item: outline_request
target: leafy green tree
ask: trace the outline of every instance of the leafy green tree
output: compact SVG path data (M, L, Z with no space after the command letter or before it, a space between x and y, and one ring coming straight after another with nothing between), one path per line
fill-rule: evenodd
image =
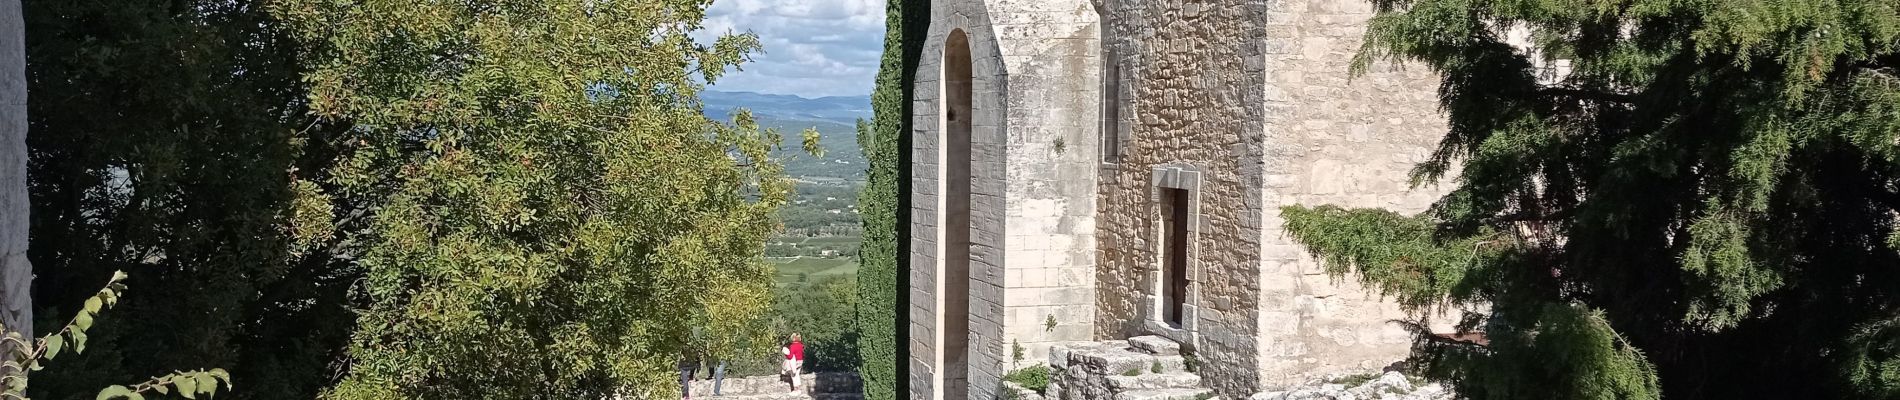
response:
M727 126L703 117L696 93L760 46L752 35L722 35L710 44L694 41L708 1L474 1L456 2L285 0L269 4L306 48L311 109L321 119L354 123L324 196L376 198L368 227L360 233L363 307L347 353L352 363L342 381L323 396L336 399L454 398L660 398L678 395L673 366L692 341L722 342L693 336L696 327L707 335L731 335L766 309L772 270L760 257L764 242L779 228L773 217L793 188L770 153L782 140L774 131L761 132L745 112ZM808 151L817 137L806 135Z
M338 255L336 237L320 235L332 222L327 214L296 211L333 206L298 194L316 190L313 182L331 161L335 126L314 123L306 109L307 87L301 80L300 47L260 5L264 1L182 0L37 1L24 2L28 86L33 93L30 105L31 249L36 278L32 296L43 326L60 323L46 318L68 314L114 271L124 270L140 281L143 295L130 298L91 334L89 356L51 365L35 379L31 395L47 399L92 399L100 382L125 382L161 373L179 365L217 365L231 368L247 386L236 398L310 398L330 382L354 317L345 302L349 284L359 278Z
M811 371L850 371L856 369L860 361L860 330L856 319L859 303L857 281L846 277L829 277L806 283L794 283L780 289L773 303L773 314L778 332L774 338L788 338L791 333L800 333L805 344L807 359L805 369Z
M1412 366L1430 377L1451 381L1463 397L1482 399L1900 398L1900 238L1894 229L1900 194L1900 5L1890 1L1800 0L1697 2L1646 0L1475 2L1456 0L1375 0L1378 10L1355 68L1389 58L1421 62L1442 76L1441 101L1451 127L1433 155L1413 172L1416 183L1449 177L1453 189L1421 216L1403 216L1384 211L1294 207L1284 209L1288 231L1321 257L1332 274L1354 274L1420 314L1443 306L1480 306L1458 326L1484 334L1483 342L1417 330ZM1507 31L1527 30L1536 53L1507 44ZM1568 72L1540 68L1557 58L1570 61Z
M886 34L881 64L872 96L873 120L868 124L861 120L857 125L859 143L868 164L867 181L858 199L864 228L860 252L858 325L861 331L859 349L863 360L859 370L864 382L865 398L873 400L894 400L903 392L905 379L900 372L902 352L905 325L899 323L906 308L899 300L904 287L900 241L904 228L900 223L906 202L902 200L906 165L904 133L910 130L912 86L927 30L930 3L922 0L888 0Z

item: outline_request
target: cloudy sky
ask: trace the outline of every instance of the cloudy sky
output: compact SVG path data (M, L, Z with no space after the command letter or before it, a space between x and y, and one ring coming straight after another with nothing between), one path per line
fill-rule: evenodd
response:
M743 66L743 71L726 75L711 89L729 91L749 91L810 97L845 95L868 95L878 66L884 32L885 0L714 0L705 24L708 33L751 32L758 34L765 49L764 54L754 54L754 61Z

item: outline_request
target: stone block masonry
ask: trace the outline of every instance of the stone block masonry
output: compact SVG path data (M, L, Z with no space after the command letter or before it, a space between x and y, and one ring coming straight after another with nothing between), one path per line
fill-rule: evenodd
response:
M1196 383L1230 399L1336 372L1375 370L1405 356L1407 334L1385 321L1403 316L1396 307L1349 280L1332 279L1283 234L1278 208L1291 204L1381 207L1409 213L1424 209L1440 192L1408 186L1407 171L1428 155L1445 128L1436 106L1436 81L1427 70L1380 63L1358 78L1347 73L1373 9L1362 0L1040 0L945 0L932 2L929 37L914 81L910 265L911 398L995 398L1005 371L1061 357L1063 343L1154 335L1178 344L1175 357L1193 357L1202 367ZM1123 389L1149 384L1119 381Z
M1285 0L1269 3L1263 15L1265 80L1260 88L1265 105L1264 199L1267 207L1259 214L1262 229L1259 319L1260 378L1262 387L1277 387L1302 382L1314 376L1379 369L1406 357L1410 335L1386 321L1406 316L1396 307L1351 279L1333 279L1298 245L1284 234L1278 210L1280 206L1333 204L1348 207L1378 207L1409 214L1422 211L1443 192L1431 186L1413 189L1408 183L1410 168L1426 159L1446 128L1437 107L1437 79L1424 67L1378 63L1362 76L1350 76L1349 68L1373 9L1367 1Z
M1119 164L1106 167L1098 195L1101 212L1096 233L1099 241L1097 336L1102 340L1158 333L1188 340L1205 366L1202 374L1208 386L1231 398L1250 394L1258 383L1257 325L1260 227L1255 223L1261 211L1260 152L1264 127L1259 123L1262 104L1255 97L1264 77L1258 59L1258 20L1250 17L1260 3L1241 1L1209 2L1105 0L1105 39L1121 56L1125 104L1119 104L1129 130ZM1186 337L1175 335L1165 327L1156 328L1162 294L1155 292L1161 242L1154 170L1176 166L1198 171L1197 215L1192 216L1200 225L1188 239L1194 256L1187 269L1198 272L1187 293L1192 318L1180 328L1193 331Z
M1090 339L1094 333L1093 271L1095 231L1095 110L1091 108L1097 74L1089 66L1096 39L1096 17L1087 1L1074 0L989 4L976 0L933 2L930 36L917 74L913 140L912 255L911 397L916 398L992 398L1005 371L1043 359L1053 343ZM968 129L968 154L957 153L959 129ZM967 164L968 182L952 179L962 166ZM955 78L966 69L970 77L967 89ZM964 94L956 90L969 90L967 106L955 102ZM968 312L957 313L958 301L967 301ZM964 58L959 52L968 52L968 65L951 65ZM960 241L960 229L968 229L968 241Z

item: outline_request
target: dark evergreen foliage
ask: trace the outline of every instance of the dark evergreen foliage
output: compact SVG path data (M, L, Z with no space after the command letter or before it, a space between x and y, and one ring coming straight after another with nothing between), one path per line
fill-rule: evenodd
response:
M909 132L913 77L921 52L929 14L929 2L921 0L889 0L887 7L887 27L884 52L872 99L875 119L869 124L859 121L859 142L869 163L868 180L859 198L864 224L863 243L860 252L859 288L861 295L859 317L862 363L860 373L864 380L865 399L894 400L903 392L905 378L902 374L904 327L900 322L906 309L901 299L905 288L904 269L900 267L904 226L899 224L907 203L902 199L906 166L904 160L905 132Z
M295 45L256 1L161 0L157 1L25 1L29 90L32 259L35 269L34 301L43 327L63 322L117 270L125 270L138 282L137 296L127 296L121 310L101 316L84 356L68 356L34 376L31 397L46 399L93 398L104 384L141 381L186 366L228 367L246 388L226 396L263 399L311 398L332 379L334 365L354 320L343 300L351 278L324 243L297 245L290 223L295 192L292 182L313 163L328 162L325 137L335 129L311 123L303 105L305 91Z
M1432 378L1449 379L1465 397L1487 399L1895 398L1900 390L1900 260L1894 227L1900 187L1900 4L1886 0L1754 0L1711 2L1656 0L1539 1L1374 0L1379 10L1354 68L1393 58L1425 64L1443 77L1440 98L1451 127L1431 158L1414 171L1418 183L1449 177L1453 189L1421 217L1405 217L1381 211L1291 207L1284 210L1291 234L1325 259L1333 274L1355 274L1418 312L1446 306L1477 306L1485 312L1467 315L1460 327L1487 335L1485 346L1418 332L1413 365ZM1512 28L1528 31L1539 58L1505 41ZM1570 60L1569 73L1539 67L1557 59Z

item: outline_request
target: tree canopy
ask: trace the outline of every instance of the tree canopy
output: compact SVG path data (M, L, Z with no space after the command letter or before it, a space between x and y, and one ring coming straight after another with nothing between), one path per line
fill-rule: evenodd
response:
M1485 333L1486 345L1417 332L1412 366L1432 377L1451 380L1464 397L1486 399L1892 398L1900 395L1900 242L1894 227L1900 194L1900 4L1878 0L1762 0L1711 2L1652 0L1548 1L1374 0L1377 10L1355 68L1395 59L1425 65L1442 77L1440 100L1451 127L1433 155L1413 172L1415 183L1449 180L1451 190L1421 216L1404 216L1378 210L1293 207L1284 209L1289 232L1320 256L1333 274L1354 274L1419 313L1442 307L1475 307L1459 327ZM1508 40L1514 31L1531 39L1523 47Z
M322 242L296 246L292 228L293 176L310 176L327 162L331 127L313 122L306 109L297 43L254 1L24 1L30 124L31 258L35 267L34 300L42 327L62 323L117 270L128 271L139 283L141 295L128 297L123 311L102 315L86 356L62 359L34 378L33 398L93 398L102 382L127 382L164 373L180 366L229 367L247 387L239 398L312 397L324 384L354 317L346 308L347 271Z
M722 35L708 44L694 40L708 0L418 2L386 0L349 2L273 1L271 10L305 46L311 111L324 120L351 123L330 179L335 189L309 195L373 198L374 215L360 233L361 312L350 340L348 374L324 396L337 399L451 398L602 398L619 393L654 399L678 394L672 370L682 354L737 341L723 339L766 309L772 269L759 258L765 241L778 227L772 216L792 191L771 153L781 140L774 132L760 132L743 112L728 126L703 117L696 93L760 46L752 35ZM695 339L694 326L715 337Z
M229 367L241 398L598 398L612 393L658 398L674 394L672 366L684 354L726 357L764 347L758 322L769 305L773 270L759 257L793 188L783 173L782 137L740 112L728 124L706 119L696 93L760 49L757 37L701 32L708 0L600 1L337 2L312 0L27 1L31 135L29 139L35 301L42 326L73 315L115 270L127 270L146 294L125 299L124 312L101 314L82 357L63 358L34 378L31 395L41 398L93 398L103 383L133 382L181 366ZM806 131L803 151L818 150L817 132Z

